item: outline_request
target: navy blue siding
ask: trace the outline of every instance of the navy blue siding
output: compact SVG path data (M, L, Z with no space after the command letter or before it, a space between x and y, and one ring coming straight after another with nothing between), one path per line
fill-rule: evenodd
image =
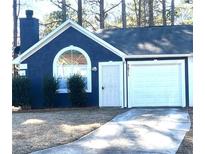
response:
M79 47L86 51L90 58L92 67L98 67L98 62L115 61L122 61L121 57L118 56L110 51L89 38L76 30L71 27L68 29L38 51L21 63L27 63L28 67L27 72L26 72L28 77L31 81L32 85L32 108L44 108L43 101L42 83L44 75L53 75L53 62L54 58L59 51L64 48L73 45ZM92 92L88 94L88 101L87 106L99 106L98 81L98 70L95 72L92 71ZM71 104L67 95L68 94L58 94L55 106L58 107L69 107Z

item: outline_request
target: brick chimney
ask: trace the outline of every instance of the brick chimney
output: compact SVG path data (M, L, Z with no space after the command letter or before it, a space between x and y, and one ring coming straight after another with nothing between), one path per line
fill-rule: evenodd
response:
M31 10L26 10L26 18L20 18L20 43L21 41L20 46L20 52L22 53L37 42L39 41L39 20L35 18L33 18L33 11Z

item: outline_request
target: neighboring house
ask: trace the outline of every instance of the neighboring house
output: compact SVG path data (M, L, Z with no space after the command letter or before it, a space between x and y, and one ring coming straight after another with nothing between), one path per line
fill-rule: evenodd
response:
M178 107L192 106L193 101L192 96L192 80L193 46L193 25L164 26L118 29L110 29L95 33L90 32L72 21L68 20L44 38L38 41L38 21L32 17L32 12L27 12L27 18L21 19L21 46L23 46L22 55L13 60L13 64L20 64L22 70L19 73L26 76L31 80L33 99L32 108L43 108L43 102L42 82L45 75L52 75L60 80L60 87L57 94L56 107L68 107L71 105L67 95L66 78L75 73L81 74L86 82L86 89L88 96L88 102L87 106L111 106L130 107L153 106L180 106Z

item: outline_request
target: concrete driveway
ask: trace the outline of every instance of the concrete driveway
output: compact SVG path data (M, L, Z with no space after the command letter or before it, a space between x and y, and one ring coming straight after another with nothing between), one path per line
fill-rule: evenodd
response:
M135 154L133 153L142 154L152 153L163 154L167 153L171 154L176 152L186 133L190 127L190 121L188 113L184 109L168 108L154 108L146 109L138 108L134 108L126 112L117 116L111 121L107 123L98 129L76 141L68 144L55 147L35 152L32 154L88 154L111 154L115 153L120 154L122 153L127 154Z

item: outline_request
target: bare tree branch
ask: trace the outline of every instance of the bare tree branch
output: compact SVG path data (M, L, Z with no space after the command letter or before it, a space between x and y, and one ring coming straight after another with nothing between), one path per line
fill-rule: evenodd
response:
M112 6L112 7L105 11L105 13L106 13L113 9L121 4L121 0L120 2Z
M99 14L101 13L95 12L92 10L89 11L93 14L101 15Z
M92 23L87 20L84 20L84 22L88 23L92 28L95 32L96 30L96 28L91 24Z
M77 10L70 6L72 5L68 4L70 5L66 4L65 3L66 7L67 7L71 9L76 12L79 12Z
M59 8L62 9L62 6L56 3L52 0L50 0L51 2Z
M62 22L62 20L55 20L57 21L53 21L48 23L43 24L45 23L40 23L40 25L45 26L47 26L54 23Z
M100 2L100 0L88 0L89 3L95 4L99 4Z

